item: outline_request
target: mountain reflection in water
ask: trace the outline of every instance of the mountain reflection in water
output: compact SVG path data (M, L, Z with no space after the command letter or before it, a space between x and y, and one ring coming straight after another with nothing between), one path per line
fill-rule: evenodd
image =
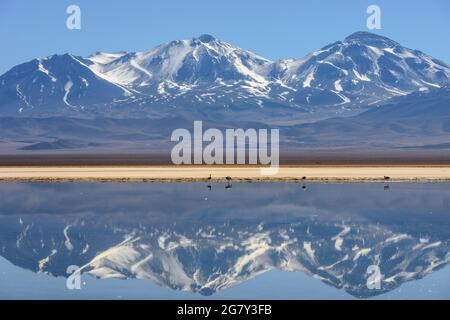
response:
M450 184L391 184L389 189L378 183L342 184L309 183L306 189L295 183L235 183L232 189L225 189L225 184L213 183L209 189L205 183L2 183L0 187L0 255L15 265L34 272L67 277L66 268L71 265L82 266L82 272L100 278L147 279L163 287L198 293L207 296L246 281L272 269L304 273L316 279L360 298L375 296L391 291L408 281L417 280L447 265L450 260ZM370 274L368 266L378 266L382 277L379 289L368 289L367 282Z

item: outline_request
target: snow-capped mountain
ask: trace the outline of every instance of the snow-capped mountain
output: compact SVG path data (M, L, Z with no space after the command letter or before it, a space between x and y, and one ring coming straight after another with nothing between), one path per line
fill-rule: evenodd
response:
M115 82L138 89L147 87L155 84L168 83L191 85L204 83L234 81L244 81L257 82L263 84L267 82L264 76L270 66L271 62L248 51L243 50L221 41L209 35L204 35L190 40L173 41L159 46L147 52L135 53L123 53L115 55L99 53L87 58L94 63L93 68ZM145 93L147 89L140 89L140 91Z
M147 52L133 53L97 53L86 58L76 57L67 54L62 56L56 55L43 59L37 59L14 68L0 78L1 115L17 115L66 114L75 110L92 112L96 109L99 114L108 114L111 108L125 106L132 113L135 108L142 108L143 113L150 113L155 106L173 108L217 104L223 107L228 107L235 104L241 107L248 104L262 105L263 100L270 100L268 82L264 76L271 66L271 62L252 53L233 46L207 35L189 40L175 41L161 45ZM97 93L91 98L91 92Z
M58 109L62 107L80 112L100 103L109 103L120 97L125 98L133 94L130 90L119 84L107 80L104 75L94 70L91 61L68 54L63 55L53 55L44 59L36 59L15 67L0 77L0 106L2 115L9 114L13 115L28 114L46 114L58 113Z
M236 117L236 112L249 119L262 118L304 118L315 112L319 118L367 107L371 104L397 96L448 84L450 77L450 66L419 51L408 49L387 38L367 32L357 32L341 41L331 44L300 59L281 60L273 62L208 35L188 40L173 41L145 52L97 53L85 58L67 54L38 59L16 66L0 77L0 116L92 115L124 117L134 115L163 116L167 113L177 113L186 117L221 119L226 115Z

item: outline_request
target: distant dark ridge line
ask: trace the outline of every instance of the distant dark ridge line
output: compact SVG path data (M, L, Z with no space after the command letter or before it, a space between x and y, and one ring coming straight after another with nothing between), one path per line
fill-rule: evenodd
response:
M369 151L365 152L355 151L311 151L305 150L305 152L287 153L280 152L280 164L283 165L450 165L450 150L428 151L394 151L390 150L380 151ZM0 166L119 166L124 165L128 166L163 165L172 165L170 157L170 151L166 153L138 154L72 154L68 153L62 154L32 154L28 153L4 155L0 155Z

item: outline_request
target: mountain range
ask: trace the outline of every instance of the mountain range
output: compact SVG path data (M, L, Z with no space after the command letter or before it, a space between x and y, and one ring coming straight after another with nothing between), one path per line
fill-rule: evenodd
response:
M243 126L258 125L279 126L289 133L318 132L323 136L341 134L354 129L363 129L364 133L354 132L354 136L364 136L368 131L359 126L360 116L369 122L369 127L376 127L378 123L369 121L371 116L388 124L393 114L382 106L397 104L414 104L417 119L436 113L436 108L420 108L424 100L439 99L440 119L448 117L448 87L450 83L450 66L420 51L407 48L388 38L368 32L357 32L342 40L328 45L301 58L271 61L209 35L204 35L188 40L171 41L144 52L95 53L87 57L64 54L35 59L14 67L0 77L0 119L3 128L12 127L12 131L4 130L0 144L9 150L81 149L111 144L111 138L100 141L85 140L82 123L68 133L62 126L48 127L49 119L56 118L63 123L68 122L72 124L95 119L99 123L96 127L113 136L125 137L122 144L133 144L135 140L126 138L138 135L146 139L150 136L159 141L167 136L155 138L161 126L156 124L153 131L145 125L141 131L139 124L129 127L123 134L115 133L117 126L126 127L123 121L147 121L172 119L176 123L197 120L209 121L213 125ZM323 132L323 127L336 121L325 122L337 117L343 122L344 132ZM40 128L36 134L23 134L31 132L23 123L25 118ZM438 144L448 142L440 135L420 140ZM117 125L101 127L104 122L121 122ZM351 141L343 144L347 147L357 142ZM288 140L299 141L295 135ZM321 140L318 136L309 141ZM28 145L20 141L32 141Z

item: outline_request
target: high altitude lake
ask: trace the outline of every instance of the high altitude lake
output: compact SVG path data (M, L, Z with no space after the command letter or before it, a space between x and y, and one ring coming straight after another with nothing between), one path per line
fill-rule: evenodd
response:
M450 184L364 183L347 184L327 183L236 183L226 188L226 184L214 183L209 187L203 183L0 183L0 298L77 299L81 298L122 299L293 299L427 298L449 299L450 293ZM77 281L68 271L69 266L81 267L80 289L70 290Z

